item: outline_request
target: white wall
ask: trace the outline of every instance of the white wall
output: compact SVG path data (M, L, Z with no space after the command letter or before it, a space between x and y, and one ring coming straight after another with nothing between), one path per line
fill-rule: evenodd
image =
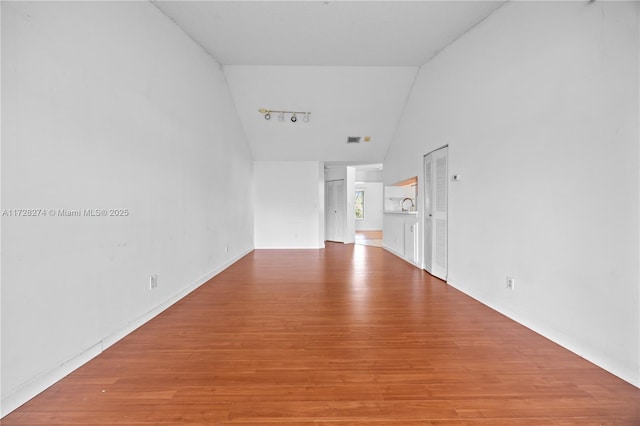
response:
M324 248L324 215L318 212L324 212L324 191L320 184L323 180L323 165L316 161L294 162L263 162L259 161L254 163L255 213L255 247L262 249L319 248Z
M330 167L325 168L325 181L338 180L342 179L345 180L347 179L347 170L346 166L336 166Z
M356 167L356 173L355 180L358 182L383 182L383 170L361 170Z
M355 223L356 230L381 230L383 225L383 218L382 214L383 206L383 186L382 182L357 182L355 185L355 191L361 190L365 190L364 207L364 220L356 220Z
M450 182L449 227L449 283L636 385L640 385L639 229L638 36L638 2L510 2L422 67L385 163L385 180L388 184L414 174L422 177L422 155L449 143L450 174L461 174L462 181ZM505 276L515 276L515 291L505 289Z
M223 74L218 64L149 2L2 2L2 209L128 209L127 217L2 217L2 411L6 413L64 375L253 248L252 160ZM149 291L149 276L157 273L159 287Z

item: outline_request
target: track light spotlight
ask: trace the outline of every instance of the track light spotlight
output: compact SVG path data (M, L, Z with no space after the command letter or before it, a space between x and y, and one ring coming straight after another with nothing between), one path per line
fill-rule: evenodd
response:
M265 120L271 120L271 113L278 113L278 117L277 115L278 121L284 122L286 114L291 114L290 120L294 123L298 121L297 115L299 114L303 115L302 121L309 122L311 112L305 111L296 111L276 110L272 110L265 108L261 108L257 111L264 115Z

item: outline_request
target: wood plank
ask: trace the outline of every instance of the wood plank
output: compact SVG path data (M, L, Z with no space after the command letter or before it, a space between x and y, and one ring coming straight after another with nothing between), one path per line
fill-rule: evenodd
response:
M640 424L640 390L514 322L379 248L328 243L325 250L273 250L255 251L55 385L1 420L3 425L105 425L198 424L377 425L561 425Z

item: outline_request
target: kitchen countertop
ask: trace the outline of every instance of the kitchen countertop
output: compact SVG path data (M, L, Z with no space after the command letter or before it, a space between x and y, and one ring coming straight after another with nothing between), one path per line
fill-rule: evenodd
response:
M416 211L409 211L391 210L384 210L383 213L385 214L389 214L408 215L417 215L418 212Z

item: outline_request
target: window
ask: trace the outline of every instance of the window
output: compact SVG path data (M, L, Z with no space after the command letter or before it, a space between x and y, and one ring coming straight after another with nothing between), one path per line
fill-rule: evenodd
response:
M355 219L358 220L364 220L364 190L358 190L360 191L355 191Z

